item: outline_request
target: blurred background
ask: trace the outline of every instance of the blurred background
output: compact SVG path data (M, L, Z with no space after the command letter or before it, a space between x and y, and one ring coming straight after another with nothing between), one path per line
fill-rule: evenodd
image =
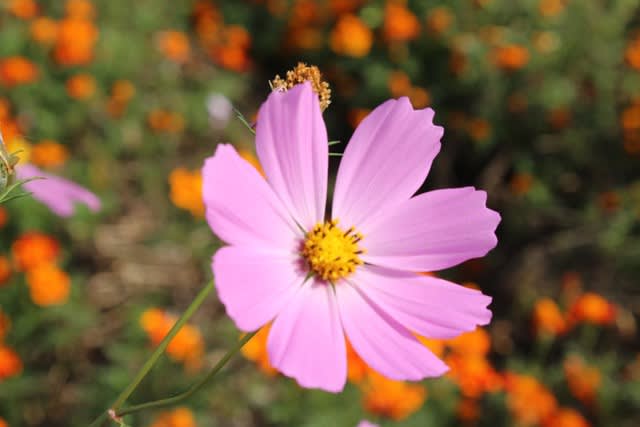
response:
M262 0L246 1L0 0L0 125L10 152L20 149L22 161L79 183L99 196L103 206L97 214L79 204L71 217L60 218L36 200L25 198L0 206L0 426L85 426L111 403L210 276L210 257L220 244L203 219L200 168L219 142L232 142L257 168L252 135L237 117L234 108L251 120L270 91L268 81L303 62L318 66L331 87L331 104L324 114L334 151L341 152L357 124L371 109L388 98L408 96L415 108L433 107L436 123L445 127L443 146L423 190L471 185L488 191L488 205L502 214L498 246L488 256L437 274L492 295L494 320L485 328L446 342L424 341L453 368L444 378L415 383L392 382L371 372L355 354L349 354L349 385L338 395L306 390L273 371L266 357L264 332L253 339L219 379L181 407L139 413L127 420L131 426L174 427L354 426L363 418L388 426L521 426L566 427L640 425L640 346L637 329L640 300L640 0ZM130 399L131 404L164 397L185 389L203 374L240 336L213 294L169 346L167 355Z

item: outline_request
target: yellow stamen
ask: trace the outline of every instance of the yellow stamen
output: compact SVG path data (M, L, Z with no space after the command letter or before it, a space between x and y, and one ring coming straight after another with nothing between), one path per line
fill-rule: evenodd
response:
M284 91L291 89L296 85L306 81L310 82L314 91L318 94L321 110L323 111L328 107L331 102L330 98L331 90L328 83L322 80L322 76L317 66L309 66L304 63L300 62L293 70L287 71L285 80L278 75L269 83L273 90Z
M307 261L312 272L324 280L334 282L353 273L358 265L363 265L359 255L365 252L357 245L363 238L352 226L345 232L337 226L338 219L322 223L318 223L312 230L307 233L302 249L302 255Z

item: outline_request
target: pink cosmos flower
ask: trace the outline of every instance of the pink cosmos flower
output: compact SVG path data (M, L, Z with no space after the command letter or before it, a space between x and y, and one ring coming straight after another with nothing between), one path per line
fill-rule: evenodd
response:
M80 203L85 205L94 212L99 210L101 206L100 201L96 195L75 183L60 177L50 174L44 172L35 166L30 164L18 164L16 167L16 175L18 179L27 179L37 177L45 178L30 181L23 185L25 190L31 192L33 197L47 206L53 212L59 216L66 217L73 215L75 208L75 203Z
M357 427L380 427L376 424L374 424L368 421L364 420L357 425Z
M203 194L209 226L227 245L214 254L212 266L220 299L239 330L254 331L273 320L267 344L271 364L303 386L337 392L345 386L347 367L345 337L364 361L384 376L397 380L418 380L443 374L449 368L414 337L414 333L433 338L450 338L490 322L491 312L486 308L492 299L480 292L437 278L416 274L450 267L471 258L483 256L498 243L494 232L501 217L486 207L486 193L470 187L432 191L413 196L422 184L440 147L443 128L432 125L433 109L414 110L407 98L386 101L367 116L356 130L345 151L337 175L330 219L325 219L328 173L328 139L318 100L309 84L301 84L286 92L272 92L260 109L256 132L256 147L266 180L229 145L219 145L214 155L206 160L203 170Z

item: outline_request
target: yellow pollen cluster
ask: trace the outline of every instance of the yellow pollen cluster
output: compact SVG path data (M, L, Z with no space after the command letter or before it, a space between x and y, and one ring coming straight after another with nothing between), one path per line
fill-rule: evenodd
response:
M292 88L296 85L308 81L312 84L313 91L319 96L321 109L323 111L328 107L331 102L330 98L331 94L331 90L328 83L322 80L322 76L317 66L309 66L304 63L300 62L293 70L287 71L285 80L278 75L271 81L269 82L273 90L285 91Z
M324 280L333 281L346 277L355 271L356 266L364 264L359 255L365 252L358 247L358 243L362 238L361 234L355 232L353 226L345 231L337 227L338 219L323 223L319 223L307 234L303 245L302 254L307 261L312 272Z

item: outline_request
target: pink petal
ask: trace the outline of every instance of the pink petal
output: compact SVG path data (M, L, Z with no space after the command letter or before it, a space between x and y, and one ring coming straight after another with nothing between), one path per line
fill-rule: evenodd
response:
M231 145L223 144L217 146L215 154L206 160L202 171L203 179L203 195L207 219L211 228L221 239L230 244L260 247L279 248L280 250L294 252L297 238L303 237L293 220L288 214L273 191L255 168L239 156Z
M432 124L434 113L433 109L413 110L407 97L396 100L390 100L379 106L363 120L354 133L346 149L338 171L333 202L333 210L332 217L340 220L340 224L345 228L352 226L359 227L364 225L365 221L386 208L404 201L413 195L420 187L426 178L432 162L439 151L443 128Z
M16 174L18 179L43 178L30 181L23 185L25 190L32 193L33 198L43 203L55 214L62 217L69 217L74 214L77 203L84 204L91 210L95 212L99 211L101 207L100 199L93 193L81 186L73 182L55 175L49 174L30 164L23 164L16 167Z
M309 83L297 85L287 92L272 92L259 111L256 132L256 149L269 183L294 218L305 230L309 230L316 224L324 220L327 191L328 157L328 141L326 129L321 112L318 97L312 90Z
M256 330L274 318L292 298L299 289L305 278L305 273L300 271L298 267L299 260L295 256L279 254L257 249L227 246L218 250L214 256L212 265L218 296L225 307L228 315L232 318L239 329L248 332Z
M358 427L379 427L379 426L370 422L366 420L362 420L357 426Z
M356 285L344 281L335 287L338 299L338 305L343 326L346 334L354 349L363 360L374 369L386 377L397 380L418 380L428 377L440 376L448 370L447 366L423 345L404 327L383 310L363 292L364 286Z
M428 338L451 338L465 332L474 330L477 325L487 325L493 316L487 308L492 299L476 290L470 289L435 277L420 275L413 273L366 265L358 269L350 280L356 283L363 294L378 305L381 310L410 330Z
M369 222L366 227L360 230L365 236L361 244L368 251L361 257L365 262L397 269L415 271L435 271L453 266L469 259L483 256L497 244L495 231L500 219L500 214L486 207L486 193L471 187L433 191L421 194L396 206L393 210Z
M302 387L317 388L332 392L342 391L346 381L346 348L334 292L331 286L310 280L299 291L291 302L287 304L272 325L267 344L269 359L273 365L284 374L294 378Z

